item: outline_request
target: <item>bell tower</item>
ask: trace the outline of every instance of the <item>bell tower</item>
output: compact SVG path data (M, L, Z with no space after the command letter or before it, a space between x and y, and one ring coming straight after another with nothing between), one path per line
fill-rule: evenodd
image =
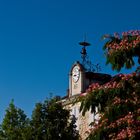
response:
M81 112L79 112L81 104L82 103L78 100L77 100L80 95L86 95L86 90L91 84L96 83L103 84L111 80L111 76L107 74L99 73L98 72L100 69L99 65L93 65L89 59L88 55L87 54L87 47L91 45L87 42L85 41L79 43L82 47L82 49L80 53L81 55L82 60L81 62L77 61L72 65L69 75L69 86L68 95L63 98L62 102L64 107L70 110L71 110L71 115L74 115L76 119L76 124L77 128L76 128L79 132L80 135L82 139L85 139L86 137L86 131L91 129L90 125L89 125L90 123L95 121L95 117L98 119L99 114L95 114L90 112L91 111L86 112L85 116L83 116Z
M94 69L92 64L90 60L89 61L86 49L89 45L90 47L90 43L89 43L85 41L79 43L82 47L82 49L80 53L81 53L82 62L80 63L79 61L75 62L75 63L72 67L70 71L69 78L69 97L78 95L85 92L85 91L88 87L91 82L91 81L87 75L88 72L93 73L95 69Z

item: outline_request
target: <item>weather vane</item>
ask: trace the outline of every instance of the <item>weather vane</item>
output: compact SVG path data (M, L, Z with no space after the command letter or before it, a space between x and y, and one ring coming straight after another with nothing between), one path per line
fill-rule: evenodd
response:
M82 47L82 49L80 53L81 53L82 63L85 69L88 71L94 72L97 71L97 72L100 71L100 67L99 64L93 65L91 61L90 62L89 58L87 54L86 47L90 46L91 44L87 42L86 41L86 35L84 38L84 41L79 43Z

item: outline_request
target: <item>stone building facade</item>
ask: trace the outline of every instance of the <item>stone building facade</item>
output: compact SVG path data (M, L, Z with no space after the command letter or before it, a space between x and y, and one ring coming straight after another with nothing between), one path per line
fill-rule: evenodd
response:
M103 84L107 82L111 79L111 76L107 74L98 73L94 73L90 71L87 71L81 63L77 61L72 67L70 71L69 78L69 89L67 95L62 101L64 108L71 110L71 115L73 115L75 116L77 120L76 119L77 130L78 130L82 140L86 140L85 139L88 135L87 131L91 128L90 123L98 120L99 119L98 108L97 106L96 108L96 112L95 114L90 112L91 111L85 112L87 113L83 116L81 112L80 111L80 107L81 103L76 101L78 100L77 99L80 95L85 93L86 95L86 90L89 86L90 85L94 83L98 83Z

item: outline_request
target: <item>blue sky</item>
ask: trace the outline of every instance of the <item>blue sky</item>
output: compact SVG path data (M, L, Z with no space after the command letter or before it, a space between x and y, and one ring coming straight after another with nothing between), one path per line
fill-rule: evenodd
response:
M104 42L99 38L106 33L112 34L115 32L120 32L135 29L140 29L140 17L139 10L140 0L116 0L118 1L109 0L57 0L0 0L0 120L2 120L5 110L12 98L16 105L24 110L26 114L30 117L33 109L36 102L43 101L50 93L54 93L54 95L59 95L64 96L68 87L68 74L73 63L77 60L81 60L79 51L82 50L78 44L82 40L85 33L87 34L87 40L92 44L87 50L93 63L100 63L102 68L102 72L114 74L109 66L105 66L105 58L102 49ZM127 72L124 69L123 72Z

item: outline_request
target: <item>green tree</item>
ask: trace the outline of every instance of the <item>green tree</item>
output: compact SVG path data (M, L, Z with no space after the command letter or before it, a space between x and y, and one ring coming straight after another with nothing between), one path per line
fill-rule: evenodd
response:
M140 140L140 72L138 68L135 72L128 74L119 74L113 77L111 81L102 85L96 83L92 84L89 88L86 96L81 96L82 103L81 106L81 111L84 113L91 108L93 113L95 111L95 107L100 104L101 107L99 111L100 117L98 121L98 124L94 122L92 123L93 127L89 132L90 134L87 140L103 140L101 139L108 140ZM138 57L138 62L140 65L140 31L130 31L124 32L121 36L115 33L114 36L104 36L109 38L104 47L106 53L107 63L112 65L112 69L115 70L120 71L123 66L128 69L132 67L135 63L134 58Z
M2 123L0 127L0 140L50 140L66 140L64 139L71 140L78 140L79 136L75 123L76 121L74 117L70 116L69 110L63 109L62 103L61 105L60 97L55 97L50 99L46 99L43 103L37 103L34 110L33 111L32 115L31 120L28 119L23 110L20 109L15 106L13 101L8 105L10 106L6 109L6 113Z
M29 138L29 120L24 113L24 111L19 108L18 108L15 106L13 101L11 101L11 104L10 102L8 109L7 107L6 113L1 126L0 135L1 139L8 140L28 140Z
M64 109L61 103L60 101L59 103L60 97L55 97L51 99L47 99L42 103L37 103L33 112L32 117L31 123L32 131L32 136L34 140L66 140L64 139L71 140L77 140L79 135L78 134L75 123L74 118L70 119L70 114L68 110Z

